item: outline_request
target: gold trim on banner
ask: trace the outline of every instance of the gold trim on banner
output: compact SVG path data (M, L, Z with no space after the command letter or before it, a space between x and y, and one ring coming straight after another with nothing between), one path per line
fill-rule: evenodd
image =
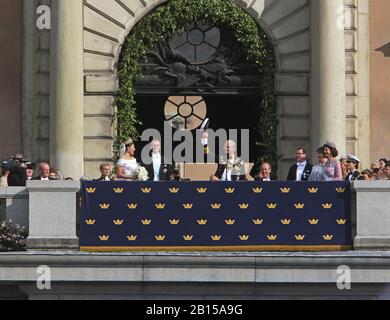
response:
M287 245L283 246L278 246L210 246L198 247L194 246L182 247L150 247L125 247L127 246L119 247L113 247L103 246L99 247L87 246L81 246L79 251L88 252L162 252L225 252L230 251L234 252L257 251L305 251L309 252L328 251L343 251L352 250L352 246L341 245L307 246L291 246Z

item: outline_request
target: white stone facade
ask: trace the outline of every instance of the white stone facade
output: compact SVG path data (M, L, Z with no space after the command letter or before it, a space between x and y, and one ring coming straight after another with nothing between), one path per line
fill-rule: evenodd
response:
M314 144L311 140L313 125L313 118L318 117L311 98L313 75L312 71L313 57L312 11L313 0L234 0L254 18L269 36L275 47L277 70L275 77L275 90L278 101L277 115L280 123L278 131L278 152L281 156L279 177L284 179L288 166L294 161L295 147L304 145L310 152ZM84 140L83 151L85 176L97 176L99 162L111 159L114 134L113 111L113 95L118 87L116 72L116 63L121 51L121 46L134 25L165 0L86 0L83 5L84 25ZM346 116L344 131L346 148L341 147L342 151L358 154L368 166L370 159L369 93L368 38L368 0L344 0L344 6L347 13L345 27L345 62L346 76L345 89L346 93L345 108L340 114ZM39 160L49 160L50 115L50 31L40 31L36 29L25 36L25 67L24 110L34 117L24 118L24 136L30 137L24 147L28 157ZM25 29L30 31L36 6L62 0L35 0L24 2ZM339 14L342 20L342 12L334 12L335 16Z

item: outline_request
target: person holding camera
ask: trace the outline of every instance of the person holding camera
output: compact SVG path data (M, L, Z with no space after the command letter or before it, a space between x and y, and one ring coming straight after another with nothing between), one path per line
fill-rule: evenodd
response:
M26 172L27 164L28 162L23 159L23 155L22 154L18 154L9 160L3 161L2 166L3 169L7 175L7 181L8 187L21 187L26 186L26 182L27 178Z

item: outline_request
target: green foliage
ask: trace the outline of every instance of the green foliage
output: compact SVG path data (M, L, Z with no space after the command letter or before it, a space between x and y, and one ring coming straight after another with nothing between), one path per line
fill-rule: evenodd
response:
M139 61L141 61L158 41L167 40L177 33L183 32L186 27L195 21L207 24L213 24L219 26L224 26L230 29L242 47L247 59L256 63L263 75L262 92L262 99L260 107L261 116L256 130L257 144L263 151L263 157L257 161L268 160L275 168L277 164L277 153L276 132L277 128L276 111L276 105L274 93L273 75L275 71L272 47L263 31L258 26L254 20L240 7L230 0L171 0L162 5L140 21L128 36L123 46L118 66L118 71L120 86L115 102L118 109L116 116L117 128L117 137L114 152L117 157L120 144L131 136L135 141L139 139L139 134L136 129L141 123L137 118L135 99L135 82L140 73Z

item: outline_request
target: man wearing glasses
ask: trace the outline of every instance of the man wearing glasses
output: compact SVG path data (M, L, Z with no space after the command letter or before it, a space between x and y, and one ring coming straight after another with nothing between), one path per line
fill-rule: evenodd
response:
M300 147L296 149L296 160L297 160L296 164L292 165L290 168L287 179L289 181L308 181L313 167L309 162L307 158L306 150L304 148Z

